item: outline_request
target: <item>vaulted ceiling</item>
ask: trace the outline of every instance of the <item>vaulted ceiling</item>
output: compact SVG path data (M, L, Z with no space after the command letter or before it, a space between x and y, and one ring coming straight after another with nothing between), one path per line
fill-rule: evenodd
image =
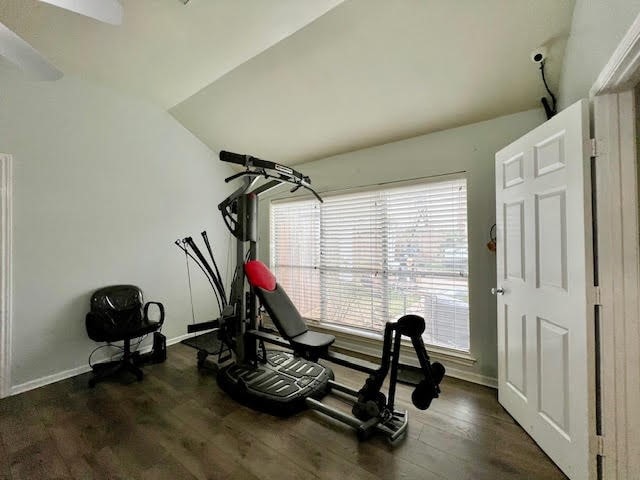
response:
M551 86L557 86L574 0L190 0L186 6L177 0L124 0L125 23L117 28L32 0L0 0L0 21L27 40L61 70L155 101L214 150L222 148L251 154L290 165L351 150L479 121L536 107L545 93L537 67L529 60L529 52L543 43L549 47L548 74Z
M343 0L191 0L185 5L179 0L123 0L124 20L121 26L110 25L34 0L0 0L0 21L27 41L64 73L76 75L123 90L153 101L167 109L184 100L243 63L300 29Z

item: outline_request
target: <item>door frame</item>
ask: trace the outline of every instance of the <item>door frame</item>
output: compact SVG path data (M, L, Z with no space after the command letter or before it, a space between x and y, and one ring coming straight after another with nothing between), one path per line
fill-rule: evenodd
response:
M634 89L640 82L640 16L639 14L598 77L590 92L593 108L595 139L595 172L596 238L597 242L600 340L599 349L600 360L599 371L601 397L598 404L602 420L598 426L603 439L600 451L599 469L603 479L640 478L640 446L637 441L640 431L640 229L638 191L638 163L636 132L636 105Z
M12 330L13 311L12 306L13 278L12 263L13 213L13 156L0 153L0 196L2 200L0 207L0 350L0 398L9 396L11 387Z

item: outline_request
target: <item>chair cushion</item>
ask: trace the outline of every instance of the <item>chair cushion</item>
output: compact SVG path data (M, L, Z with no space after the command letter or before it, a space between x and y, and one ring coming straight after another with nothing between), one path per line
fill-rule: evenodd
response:
M89 338L98 342L110 342L139 337L158 330L161 325L161 323L142 318L138 313L125 320L121 315L115 319L112 316L101 313L93 312L88 313L86 317L86 327Z
M290 339L291 344L295 347L301 348L305 350L310 350L323 349L334 343L335 337L332 335L311 331L307 331L302 334Z
M308 329L305 323L297 309L281 286L276 284L275 289L270 291L257 287L255 289L256 293L270 316L274 324L282 336L289 340L306 332Z

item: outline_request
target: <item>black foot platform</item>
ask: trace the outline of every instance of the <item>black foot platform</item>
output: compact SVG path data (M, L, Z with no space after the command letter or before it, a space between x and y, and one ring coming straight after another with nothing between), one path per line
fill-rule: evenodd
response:
M280 351L266 351L267 363L260 363L255 367L247 365L239 365L233 364L219 371L217 378L220 387L236 400L254 409L278 416L289 416L306 408L305 398L309 397L318 399L323 397L328 391L328 382L334 378L333 373L329 368L314 362L298 357L294 357L292 353Z

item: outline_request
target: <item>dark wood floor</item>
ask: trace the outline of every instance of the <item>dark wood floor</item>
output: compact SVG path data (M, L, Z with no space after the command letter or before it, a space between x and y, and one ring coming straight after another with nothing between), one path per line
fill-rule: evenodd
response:
M448 378L442 384L443 395L426 411L418 411L409 403L411 388L399 386L400 405L409 410L410 427L407 439L392 449L381 437L360 444L351 430L314 412L307 411L288 419L279 419L252 411L233 402L218 387L211 373L197 372L195 351L180 344L169 348L169 359L163 364L145 367L146 375L142 383L104 383L91 390L86 387L87 374L0 401L0 479L229 479L403 479L545 479L566 478L498 404L495 390ZM364 376L336 366L336 376L341 382L359 386Z

